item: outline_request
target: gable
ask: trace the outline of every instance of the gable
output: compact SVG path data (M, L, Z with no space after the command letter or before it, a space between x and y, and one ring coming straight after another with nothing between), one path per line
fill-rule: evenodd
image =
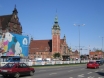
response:
M5 28L8 23L10 20L12 16L12 14L10 15L6 15L0 16L0 27Z

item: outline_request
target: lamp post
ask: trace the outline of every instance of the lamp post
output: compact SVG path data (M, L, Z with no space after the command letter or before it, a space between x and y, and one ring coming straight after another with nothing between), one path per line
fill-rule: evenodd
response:
M104 37L102 37L102 52L103 50L103 39Z
M104 37L101 37L102 38L102 49L101 50L103 51L103 39ZM100 37L100 36L99 36Z
M80 49L80 26L84 26L86 24L80 24L82 25L78 24L79 25L75 24L74 25L74 26L78 26L79 34L79 52L81 56ZM81 58L80 59L81 61Z

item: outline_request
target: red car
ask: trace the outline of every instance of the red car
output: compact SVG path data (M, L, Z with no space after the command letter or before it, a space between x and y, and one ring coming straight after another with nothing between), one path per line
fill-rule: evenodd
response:
M94 61L89 61L91 62L87 63L87 68L96 68L94 69L99 68L100 65L98 63Z
M33 68L31 68L24 63L7 63L7 64L0 68L0 73L3 77L8 78L6 77L12 76L16 78L18 78L22 75L32 75L30 76L34 75L35 69Z

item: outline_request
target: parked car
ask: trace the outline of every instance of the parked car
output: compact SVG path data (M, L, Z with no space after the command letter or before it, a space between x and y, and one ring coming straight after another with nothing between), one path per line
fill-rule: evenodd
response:
M99 68L99 64L95 61L91 61L87 63L87 68L96 68L94 69Z
M99 60L96 61L99 65L103 65L103 61Z
M30 76L34 75L35 71L35 69L30 67L24 63L8 63L6 64L2 67L0 69L0 73L3 77L8 78L6 77L12 76L16 78L18 78L22 75L32 75Z

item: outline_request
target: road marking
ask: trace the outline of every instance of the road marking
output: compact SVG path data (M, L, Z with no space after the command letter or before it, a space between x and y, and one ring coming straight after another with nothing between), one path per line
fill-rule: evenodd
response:
M82 70L86 69L84 68L80 69Z
M78 77L85 77L83 75L85 74L80 74L82 75L78 75Z
M56 73L50 73L52 74L48 74L51 75L58 74Z
M70 77L68 78L72 78L74 77Z
M59 70L63 68L58 68L60 69L56 69Z
M94 76L88 76L90 77L86 77L89 78L94 78Z
M47 71L45 70L41 70L38 72Z
M74 70L69 70L71 71L67 71L70 72Z
M100 78L104 78L102 77L97 77Z
M101 71L103 70L102 68Z
M99 72L97 71L99 70L95 71L95 72Z
M93 72L90 72L86 74L91 74Z
M23 77L19 77L22 78L33 78L30 76L25 76Z

